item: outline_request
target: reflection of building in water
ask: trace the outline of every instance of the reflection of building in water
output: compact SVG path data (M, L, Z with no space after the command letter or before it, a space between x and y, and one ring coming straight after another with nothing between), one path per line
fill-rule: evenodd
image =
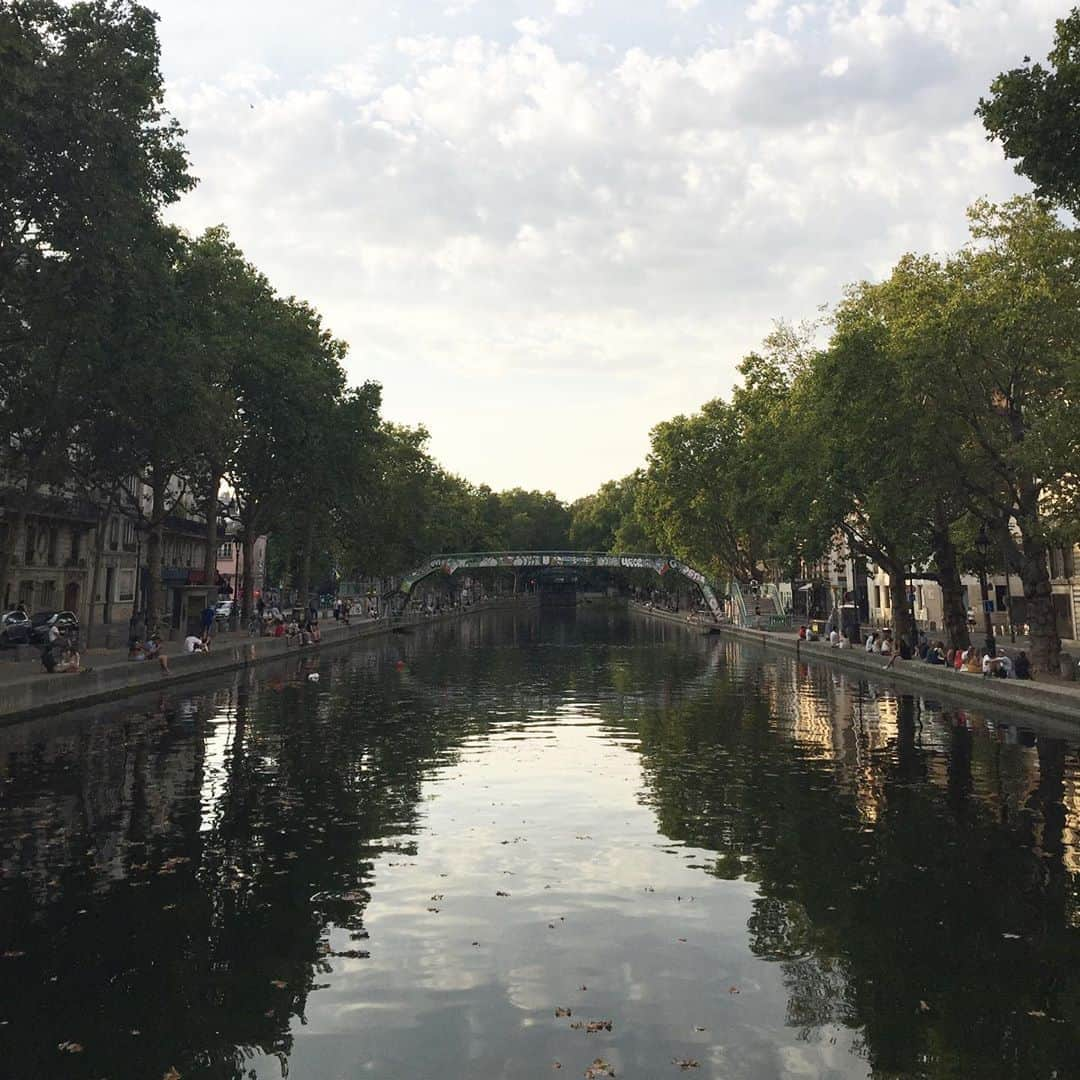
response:
M171 730L173 717L159 711L125 724L106 713L96 723L76 714L50 725L0 731L0 761L4 761L5 797L0 849L0 866L6 876L22 876L36 902L46 901L59 893L58 869L76 862L98 890L127 877L127 851L132 838L149 841L167 837L179 838L185 829L180 813L194 810L201 780L201 747L198 738ZM47 785L40 783L43 774L53 778Z
M1080 776L1075 772L1067 772L1064 779L1062 799L1065 812L1063 835L1065 869L1071 874L1080 874Z

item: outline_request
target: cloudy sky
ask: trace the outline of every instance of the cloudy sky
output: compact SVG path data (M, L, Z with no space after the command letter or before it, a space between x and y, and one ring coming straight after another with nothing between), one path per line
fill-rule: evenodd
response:
M400 0L149 0L159 11L169 106L185 127L199 187L173 213L193 231L220 221L280 290L310 299L351 346L350 375L382 382L388 417L429 427L434 453L455 472L496 487L540 487L572 499L642 463L651 424L730 390L737 360L769 331L773 320L810 317L849 281L882 274L905 249L942 250L963 241L965 206L979 195L1002 197L1023 187L971 114L994 74L1028 54L1045 56L1062 0L750 0Z

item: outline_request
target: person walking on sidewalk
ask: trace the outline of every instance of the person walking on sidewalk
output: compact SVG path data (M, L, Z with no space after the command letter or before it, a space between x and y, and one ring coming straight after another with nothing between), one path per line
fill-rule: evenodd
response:
M201 615L202 640L205 642L209 641L214 626L216 615L214 607L210 604L208 599L206 607L202 610Z

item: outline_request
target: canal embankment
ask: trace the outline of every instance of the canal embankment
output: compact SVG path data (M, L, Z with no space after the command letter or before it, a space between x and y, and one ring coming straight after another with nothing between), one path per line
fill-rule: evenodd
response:
M126 659L126 652L103 659L90 657L90 666L78 673L48 674L38 669L32 672L13 671L14 665L5 665L0 678L0 724L15 723L38 716L85 707L286 658L290 655L312 655L349 646L359 641L459 619L470 618L483 612L536 603L532 596L481 601L466 608L431 615L360 621L348 626L341 623L324 624L321 643L301 647L283 638L251 636L243 634L224 635L215 641L211 653L169 654L167 673L155 662L139 662Z
M742 628L670 612L631 602L630 608L643 616L677 624L694 632L709 632L769 651L789 655L802 662L825 664L859 672L878 681L896 685L934 691L943 697L1000 708L1021 710L1034 716L1045 716L1080 726L1080 684L1056 681L991 679L981 675L955 671L916 660L906 661L898 658L892 663L875 654L868 654L859 648L847 649L834 648L827 642L801 641L793 634Z

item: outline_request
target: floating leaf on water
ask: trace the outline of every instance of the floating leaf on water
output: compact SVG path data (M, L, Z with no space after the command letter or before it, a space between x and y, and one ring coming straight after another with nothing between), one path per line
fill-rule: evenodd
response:
M924 1013L929 1012L931 1008L929 1004L924 1000L920 1000L918 1005L919 1011Z
M85 1048L80 1043L72 1041L65 1041L58 1044L58 1050L65 1053L73 1054L82 1053Z
M495 894L498 897L509 897L510 895L509 893L501 890L497 890Z
M1021 935L1007 932L1002 935L1004 939L1015 940L1020 939Z
M162 1080L181 1080L181 1075L175 1067L172 1067L163 1075Z
M572 1016L572 1011L570 1008L556 1007L555 1012L555 1018L569 1017Z
M552 1069L555 1070L562 1070L562 1064L557 1060L553 1062Z
M699 1063L696 1059L682 1058L673 1058L672 1063L681 1069L686 1070L699 1067Z
M600 1058L596 1058L593 1062L586 1070L584 1074L586 1080L600 1080L605 1077L615 1077L615 1072L612 1066Z
M426 910L430 913L439 913L440 909L437 907L428 907Z
M694 1031L697 1032L704 1032L708 1029L702 1026L696 1026L695 1024Z
M279 989L285 989L287 986L287 982L283 980L272 980L271 985Z
M588 1022L585 1029L588 1034L604 1031L611 1032L613 1028L613 1022L610 1020L603 1019L599 1020L592 1020Z
M430 901L436 902L444 900L444 894L435 894L430 897Z
M370 951L350 949L329 953L333 956L342 958L365 959L370 958Z
M1046 1016L1045 1011L1039 1010L1029 1010L1027 1015L1034 1018L1045 1018Z
M729 994L740 994L740 989L734 986L730 986L728 990Z
M14 949L16 950L7 950L0 954L0 958L5 959L15 959L23 957L26 955L26 951Z

